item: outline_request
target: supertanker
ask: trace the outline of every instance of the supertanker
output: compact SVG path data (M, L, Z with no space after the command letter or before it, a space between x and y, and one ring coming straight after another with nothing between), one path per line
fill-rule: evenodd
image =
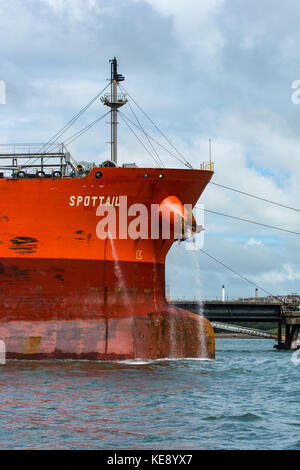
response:
M124 79L117 71L117 62L114 58L111 62L111 93L102 99L111 111L111 159L102 164L72 163L70 155L62 145L52 152L23 151L19 146L8 152L6 148L0 155L0 202L0 339L6 345L6 358L25 359L63 358L104 360L214 357L214 336L212 326L204 317L172 306L165 299L165 258L175 239L181 238L174 231L175 222L187 223L191 237L197 230L195 219L186 209L187 204L193 208L214 173L211 165L198 169L139 168L134 165L117 166L117 109L126 102L126 97L117 93L118 82ZM138 234L129 237L127 229L137 213L137 204L145 208L146 234L136 226ZM162 222L168 211L174 217L170 217L171 237L163 237L161 231ZM149 235L153 208L158 208L158 233L154 236ZM104 216L113 216L112 228L105 233Z

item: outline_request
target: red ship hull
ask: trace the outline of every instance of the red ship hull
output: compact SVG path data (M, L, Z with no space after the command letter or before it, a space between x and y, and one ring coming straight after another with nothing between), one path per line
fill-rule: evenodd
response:
M33 359L54 358L74 358L106 360L200 357L214 358L214 338L212 326L204 317L170 306L165 299L165 258L173 240L130 239L100 240L97 236L97 206L108 199L118 209L119 196L126 195L130 204L138 202L148 206L159 203L165 198L174 194L184 203L195 204L211 176L212 172L195 170L165 170L162 182L158 177L160 170L101 168L103 176L100 182L95 179L96 168L87 177L61 180L19 180L3 179L0 183L0 196L3 203L0 214L1 225L0 292L0 340L5 341L7 358ZM146 181L142 178L146 171L150 176Z

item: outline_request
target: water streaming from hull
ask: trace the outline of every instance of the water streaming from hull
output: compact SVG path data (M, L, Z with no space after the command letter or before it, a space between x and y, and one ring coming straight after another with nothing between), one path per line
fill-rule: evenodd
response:
M196 325L197 330L198 346L198 354L197 354L199 358L205 359L210 357L209 346L207 339L207 332L205 324L202 320L203 314L203 303L201 300L199 320ZM194 259L195 271L195 278L196 284L195 289L197 298L202 298L202 286L200 270L199 260L197 251L190 251ZM176 333L175 324L175 320L172 316L170 319L170 342L171 346L170 357L176 358L177 344L178 343ZM179 257L179 252L183 247L182 242L178 241L175 246L175 254L177 251L176 257L180 258Z
M174 316L175 315L171 315L169 320L169 324L170 344L170 352L169 357L175 359L178 357L178 344L176 330L176 320ZM179 240L175 245L175 253L178 252L178 257L179 255L179 251L181 244Z
M198 324L198 328L199 350L199 357L209 357L208 345L203 321L199 321ZM194 252L194 256L196 271L196 288L197 296L198 298L202 299L203 298L202 293L202 287L200 267L199 260L198 252L196 251ZM201 300L200 313L201 316L205 316L203 314L203 301Z
M113 259L115 275L118 281L119 286L117 287L121 288L123 296L124 301L129 310L130 310L131 304L131 300L129 296L127 291L127 287L125 281L125 277L120 264L119 259L115 245L113 238L111 236L110 232L108 231L109 238L111 245Z
M169 318L169 327L170 341L170 345L169 358L173 359L177 358L177 350L178 352L177 343L176 326L176 322L174 316L174 315L171 314Z

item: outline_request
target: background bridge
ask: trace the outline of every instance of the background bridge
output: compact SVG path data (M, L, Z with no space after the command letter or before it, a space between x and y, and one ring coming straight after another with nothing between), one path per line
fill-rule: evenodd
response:
M298 304L281 301L279 298L270 300L264 298L252 299L240 299L237 301L222 301L218 300L212 301L183 300L171 301L172 304L194 313L203 315L212 322L214 327L224 329L226 323L229 331L229 324L236 322L264 322L277 323L277 335L271 336L278 339L276 347L280 349L296 349L299 329L300 325L300 311L297 310ZM283 324L285 328L285 337L283 341L282 328ZM255 332L262 331L251 328L252 334ZM234 330L240 333L243 331ZM238 327L238 325L233 325L233 327Z

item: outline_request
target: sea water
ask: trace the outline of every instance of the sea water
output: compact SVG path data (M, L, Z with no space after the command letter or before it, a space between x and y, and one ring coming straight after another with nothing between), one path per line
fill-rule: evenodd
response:
M273 340L257 339L216 339L216 360L178 360L105 362L87 361L9 361L0 367L0 449L296 449L300 449L299 392L300 365L291 352L273 350Z

